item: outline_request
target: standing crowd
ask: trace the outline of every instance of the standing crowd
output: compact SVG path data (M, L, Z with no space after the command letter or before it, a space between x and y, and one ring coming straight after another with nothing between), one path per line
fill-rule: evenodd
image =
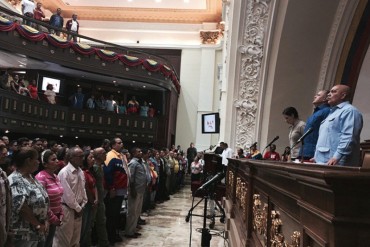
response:
M137 238L141 236L140 230L147 222L139 216L143 213L155 208L156 204L165 202L184 185L184 179L187 169L187 160L180 148L164 148L160 150L135 147L129 152L123 148L123 141L117 137L110 140L104 140L102 145L97 148L61 145L56 142L38 138L31 140L24 138L10 141L7 136L3 136L0 141L0 247L7 246L101 246L111 246L125 238ZM124 230L124 235L119 234Z

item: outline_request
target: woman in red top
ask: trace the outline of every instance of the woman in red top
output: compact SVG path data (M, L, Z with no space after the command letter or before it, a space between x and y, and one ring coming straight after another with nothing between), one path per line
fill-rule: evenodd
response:
M30 84L29 84L27 88L29 92L31 98L39 100L37 99L39 99L38 94L37 86L36 84L36 80L32 80Z
M85 207L82 220L82 224L80 244L81 247L87 246L91 246L91 234L94 221L95 221L96 207L98 203L98 194L96 186L96 180L93 174L93 168L94 162L93 153L90 151L84 154L83 170L85 177L85 187L88 201Z

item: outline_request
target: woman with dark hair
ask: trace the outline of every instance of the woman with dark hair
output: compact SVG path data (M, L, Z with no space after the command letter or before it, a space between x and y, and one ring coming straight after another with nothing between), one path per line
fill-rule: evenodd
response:
M282 113L286 122L290 125L289 138L290 145L291 151L291 159L293 160L299 158L300 154L299 152L300 150L301 145L300 143L296 145L296 143L299 139L304 133L304 131L306 123L303 121L299 119L298 111L293 107L286 107Z
M196 156L194 160L191 164L191 181L199 181L201 180L201 176L203 171L203 166L200 160L199 156Z
M36 179L43 185L47 192L50 200L50 207L48 213L48 219L50 224L49 231L45 243L44 247L51 247L53 243L53 239L56 231L56 227L62 224L63 213L61 201L63 193L63 187L62 187L58 177L54 173L59 169L58 164L57 156L53 151L49 150L45 150L42 159L44 170L42 170L36 175Z
M48 221L49 199L47 192L44 188L32 175L39 167L38 153L34 148L28 147L22 147L13 154L13 162L15 165L16 169L9 177L9 181L12 194L12 218L11 227L13 234L14 246L25 246L29 247L44 246L45 236L48 230Z
M81 247L87 246L85 247L91 246L91 235L93 224L95 219L96 209L98 202L98 193L96 185L96 180L93 174L93 166L95 161L93 156L93 152L89 151L90 152L85 152L84 157L83 166L82 168L84 173L85 179L85 188L87 196L88 201L84 209L82 221L81 237L80 242Z

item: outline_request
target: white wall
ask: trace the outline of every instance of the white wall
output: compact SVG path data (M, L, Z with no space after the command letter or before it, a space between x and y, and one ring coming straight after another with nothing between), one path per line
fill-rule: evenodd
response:
M368 140L370 139L370 99L369 95L370 89L370 50L368 50L363 62L363 64L359 76L355 92L353 101L353 105L357 107L363 115L364 124L363 129L361 135L361 141Z
M199 151L207 149L211 144L215 144L218 139L218 135L214 134L201 134L201 115L205 113L217 112L219 104L218 99L219 91L217 77L217 64L220 63L221 56L217 48L204 46L198 49L182 49L180 82L181 84L181 91L178 104L176 132L176 144L180 144L184 151L189 146L190 142L194 142L196 147Z

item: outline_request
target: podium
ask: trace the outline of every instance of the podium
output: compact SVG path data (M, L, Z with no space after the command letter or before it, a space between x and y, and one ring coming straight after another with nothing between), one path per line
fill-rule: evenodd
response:
M346 247L369 246L370 240L370 169L362 167L349 167L267 161L229 159L227 175L226 192L226 197L223 202L227 217L225 226L231 246L280 246L299 247L303 246L338 247Z

